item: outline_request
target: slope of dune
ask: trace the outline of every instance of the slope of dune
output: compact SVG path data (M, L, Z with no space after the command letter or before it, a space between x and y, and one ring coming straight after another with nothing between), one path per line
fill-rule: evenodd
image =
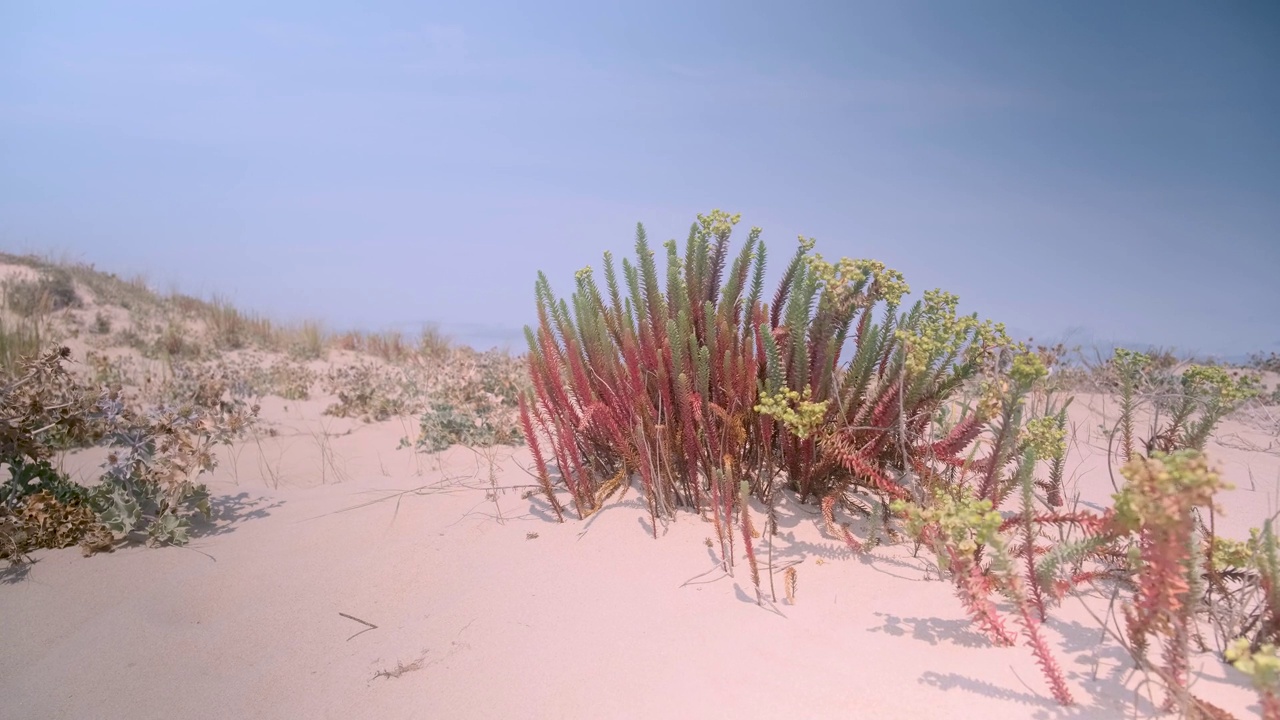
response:
M1061 709L1048 692L1027 647L998 648L974 631L951 587L910 543L882 546L858 557L823 530L815 508L786 502L761 599L743 568L727 576L711 548L711 523L689 512L655 530L634 488L588 519L557 523L534 488L527 449L508 446L474 449L457 445L436 454L413 448L419 422L412 413L379 420L325 414L338 399L317 381L306 398L260 397L260 428L221 453L220 467L209 479L215 514L186 547L128 547L86 558L74 549L38 552L35 564L9 569L0 578L0 695L5 718L398 718L487 717L541 718L648 717L1109 718L1154 714L1159 692L1133 672L1125 651L1102 635L1094 615L1108 612L1106 597L1067 601L1046 625L1079 706ZM1224 422L1208 452L1236 488L1223 494L1219 532L1239 538L1280 508L1280 465L1274 407ZM1082 393L1072 406L1069 484L1083 507L1100 507L1114 493L1102 425L1114 417L1114 398ZM1196 657L1196 694L1245 718L1260 712L1245 676L1205 653ZM164 372L165 362L85 332L66 339L79 358L91 351L130 358L136 375ZM91 482L107 451L93 448L61 458L71 477ZM117 328L133 316L81 289L88 302L71 311L81 324L103 312ZM363 352L335 353L297 362L316 373L376 361ZM284 351L244 349L215 356L260 367L290 360ZM787 603L781 582L786 568L796 569L796 601Z

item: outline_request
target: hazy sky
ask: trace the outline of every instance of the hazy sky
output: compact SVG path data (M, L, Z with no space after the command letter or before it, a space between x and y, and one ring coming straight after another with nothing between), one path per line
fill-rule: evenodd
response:
M1241 2L631 3L623 10L606 3L164 2L6 2L0 5L0 248L70 256L122 274L144 272L158 288L219 295L277 316L375 328L433 320L472 340L509 336L533 317L533 281L540 268L567 294L575 268L600 264L601 252L629 253L636 221L644 221L652 239L684 238L695 213L717 208L743 213L743 226L760 225L776 261L792 252L798 232L816 238L824 256L874 257L902 270L916 293L938 285L959 294L965 307L1044 338L1082 327L1096 339L1142 341L1219 354L1280 348L1280 2Z

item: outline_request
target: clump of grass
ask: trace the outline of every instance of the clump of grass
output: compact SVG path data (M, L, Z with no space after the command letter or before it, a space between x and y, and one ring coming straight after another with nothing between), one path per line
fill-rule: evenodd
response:
M1273 352L1267 354L1259 353L1255 353L1250 356L1248 366L1260 371L1280 373L1280 353Z
M289 331L288 351L290 355L297 359L306 361L320 359L325 356L326 340L325 333L321 324L313 321L307 321Z
M207 319L214 343L221 349L235 350L244 347L248 340L248 321L235 307L224 301L216 299L208 309Z
M331 346L341 351L354 352L358 352L364 350L364 337L361 333L354 331L347 331L335 336L331 340Z
M90 327L90 331L94 334L99 335L108 335L112 329L110 317L100 310L95 313L93 322Z
M36 279L15 279L8 282L5 288L6 304L13 311L25 317L34 317L70 308L82 307L83 303L77 292L70 273L62 267L49 267L40 271Z
M12 373L17 370L23 359L36 355L43 347L39 320L27 318L8 319L0 312L0 370Z
M449 339L433 326L426 326L421 332L416 346L406 339L402 332L394 330L369 333L357 331L349 331L333 336L329 344L336 349L344 351L366 353L390 364L398 364L411 361L436 360L448 357L453 347Z
M156 338L155 342L147 346L142 353L149 357L158 357L173 360L187 360L199 358L203 355L203 349L199 343L193 340L194 334L190 331L185 322L178 318L170 318L160 335Z
M367 352L389 363L399 363L409 357L412 352L411 347L406 343L402 334L398 331L383 331L385 332L371 334L365 337L365 347Z
M169 295L167 299L168 301L178 313L195 317L201 317L206 315L213 311L210 303L206 301L187 295L175 292Z
M421 329L417 350L424 359L439 359L447 356L452 348L452 341L435 324L428 324Z
M278 349L281 345L279 331L270 320L263 316L242 312L225 300L215 298L206 311L206 318L214 343L219 349L234 350L255 346L265 349Z

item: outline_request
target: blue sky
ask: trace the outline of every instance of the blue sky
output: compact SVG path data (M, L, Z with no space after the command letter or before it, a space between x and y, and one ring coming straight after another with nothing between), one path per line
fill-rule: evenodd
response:
M224 297L284 319L320 318L335 326L387 327L434 321L474 343L508 338L533 317L533 280L539 268L567 293L575 268L598 263L603 250L628 253L637 220L657 239L683 238L695 214L717 207L743 214L743 225L759 225L777 260L792 251L797 233L815 237L824 256L874 257L902 270L916 292L939 286L960 294L963 306L1045 339L1074 329L1077 339L1147 342L1213 354L1280 348L1280 10L1275 2L643 3L168 2L10 2L0 5L0 248L73 257L122 274L145 273L156 287Z

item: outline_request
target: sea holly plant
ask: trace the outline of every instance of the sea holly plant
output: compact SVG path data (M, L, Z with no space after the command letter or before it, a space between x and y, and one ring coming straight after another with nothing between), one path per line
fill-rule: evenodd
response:
M181 402L144 409L118 404L103 409L102 416L110 419L107 440L114 450L104 464L102 480L90 501L118 541L136 531L146 530L148 545L185 544L194 518L210 516L208 489L196 480L217 467L216 447L232 443L250 426L258 410L230 396L225 377L212 372L199 376Z
M217 466L216 448L237 439L255 419L257 409L231 397L224 379L216 373L202 374L170 393L174 401L146 409L125 398L118 390L84 385L67 374L63 364L71 356L68 350L60 349L28 360L22 376L0 378L0 415L3 419L2 460L10 469L10 479L0 484L0 556L19 561L31 549L81 543L87 553L107 549L137 533L145 532L149 544L182 544L189 539L192 518L210 513L208 491L197 479ZM90 489L72 481L48 462L54 451L65 448L100 444L112 446L100 482Z

